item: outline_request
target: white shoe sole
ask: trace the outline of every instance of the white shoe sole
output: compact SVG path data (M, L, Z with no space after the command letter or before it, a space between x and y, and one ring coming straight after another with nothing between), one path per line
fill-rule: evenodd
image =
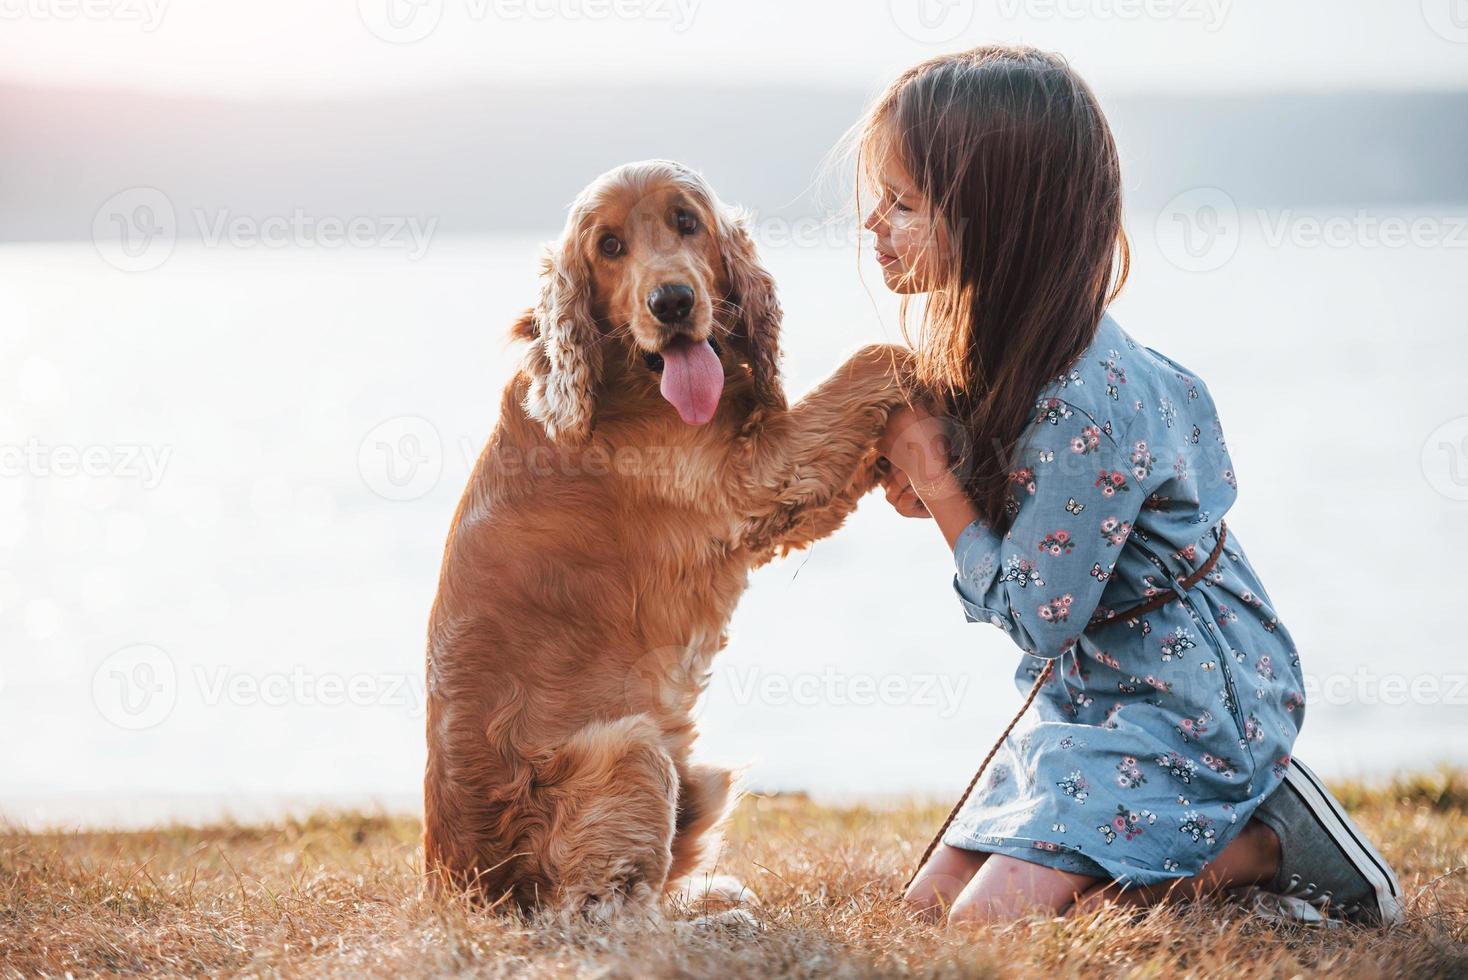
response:
M1402 920L1404 906L1400 884L1391 868L1344 812L1332 795L1327 792L1317 776L1301 762L1292 759L1283 778L1300 796L1305 804L1316 816L1349 861L1375 890L1382 925L1394 925Z

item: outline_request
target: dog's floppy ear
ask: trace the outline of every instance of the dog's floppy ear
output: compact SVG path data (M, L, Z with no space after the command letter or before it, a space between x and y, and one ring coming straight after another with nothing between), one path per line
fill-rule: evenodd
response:
M528 415L540 422L553 440L575 444L584 442L592 433L595 393L602 374L601 337L591 313L591 279L585 258L579 253L574 232L569 228L561 243L548 251L544 260L542 293L538 304L517 326L516 333L534 331L532 346L524 362L531 382L523 404Z
M787 403L780 375L779 333L782 317L773 278L760 263L743 214L736 211L727 211L720 215L720 233L725 269L730 291L728 300L738 311L731 338L749 362L753 373L755 396L760 404L778 410L786 409Z

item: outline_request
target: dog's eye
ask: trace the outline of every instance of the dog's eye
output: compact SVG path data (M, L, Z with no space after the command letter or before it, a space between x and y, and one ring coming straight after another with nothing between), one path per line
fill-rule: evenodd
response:
M602 253L608 257L616 257L622 254L625 247L622 241L614 235L608 234L603 236L599 243L599 248Z
M685 236L694 234L699 229L699 224L698 220L694 215L687 211L682 209L675 210L675 222L677 230Z

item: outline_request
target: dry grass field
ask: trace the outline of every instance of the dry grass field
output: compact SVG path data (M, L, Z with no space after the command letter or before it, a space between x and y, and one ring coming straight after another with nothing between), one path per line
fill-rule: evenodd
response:
M127 975L752 977L981 976L1468 976L1468 773L1440 772L1371 787L1338 785L1340 795L1397 868L1410 899L1410 922L1389 931L1275 925L1229 902L1158 910L1135 916L1112 910L1074 921L1037 919L996 930L950 930L917 924L904 917L894 897L914 856L942 815L942 806L885 808L825 807L799 797L746 798L733 820L719 870L736 875L760 895L758 931L702 928L690 923L697 910L680 908L663 923L556 926L467 910L456 902L431 902L420 893L417 822L407 818L338 813L266 825L169 826L142 832L34 833L0 830L0 976Z

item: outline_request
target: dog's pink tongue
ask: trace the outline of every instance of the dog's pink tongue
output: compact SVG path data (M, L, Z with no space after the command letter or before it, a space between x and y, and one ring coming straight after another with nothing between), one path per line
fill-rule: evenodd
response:
M715 413L721 395L724 379L722 366L707 340L696 342L686 337L679 337L661 352L664 364L660 388L662 396L676 408L681 418L688 424L700 425L709 421Z

